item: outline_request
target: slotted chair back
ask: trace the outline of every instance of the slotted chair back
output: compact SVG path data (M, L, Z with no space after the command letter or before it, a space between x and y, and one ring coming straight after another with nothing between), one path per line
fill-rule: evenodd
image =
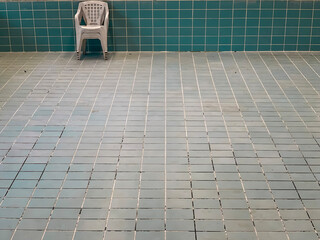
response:
M103 2L89 1L85 2L82 2L82 9L84 13L84 16L83 16L87 25L100 25L103 23L105 12L108 10L104 8L107 7Z

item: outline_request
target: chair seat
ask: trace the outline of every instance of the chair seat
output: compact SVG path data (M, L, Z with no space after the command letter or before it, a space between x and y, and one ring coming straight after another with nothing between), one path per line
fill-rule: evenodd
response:
M87 25L85 26L81 25L80 27L81 29L90 30L97 30L102 28L102 26L96 25Z

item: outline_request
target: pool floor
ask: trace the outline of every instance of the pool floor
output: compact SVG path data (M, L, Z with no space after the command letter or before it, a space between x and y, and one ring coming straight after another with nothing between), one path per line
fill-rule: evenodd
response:
M79 62L74 53L44 53L1 53L0 60L0 240L57 240L105 240L271 240L317 240L320 234L320 52L167 52L122 52L110 53L107 62L99 54L88 54Z

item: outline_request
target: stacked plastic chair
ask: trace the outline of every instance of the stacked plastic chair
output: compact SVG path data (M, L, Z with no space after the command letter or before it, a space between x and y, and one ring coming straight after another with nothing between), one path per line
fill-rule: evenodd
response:
M104 59L107 59L107 51L108 53L107 44L107 40L109 17L109 11L108 6L106 2L96 1L88 1L79 3L78 10L75 16L76 39L77 49L77 55L79 60L81 57L81 49L85 55L86 51L86 39L99 39L102 47ZM81 25L82 17L86 25Z

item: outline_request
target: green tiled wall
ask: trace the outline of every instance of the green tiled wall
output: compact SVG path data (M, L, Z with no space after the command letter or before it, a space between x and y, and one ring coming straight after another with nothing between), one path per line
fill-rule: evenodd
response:
M265 0L259 1L224 0L220 1L109 1L110 15L110 23L108 41L110 51L227 51L231 50L262 51L320 50L320 1L276 1ZM0 2L0 51L75 51L75 44L74 15L77 9L78 2L68 1L53 1L51 2ZM90 51L100 50L99 42L93 40L88 43Z

